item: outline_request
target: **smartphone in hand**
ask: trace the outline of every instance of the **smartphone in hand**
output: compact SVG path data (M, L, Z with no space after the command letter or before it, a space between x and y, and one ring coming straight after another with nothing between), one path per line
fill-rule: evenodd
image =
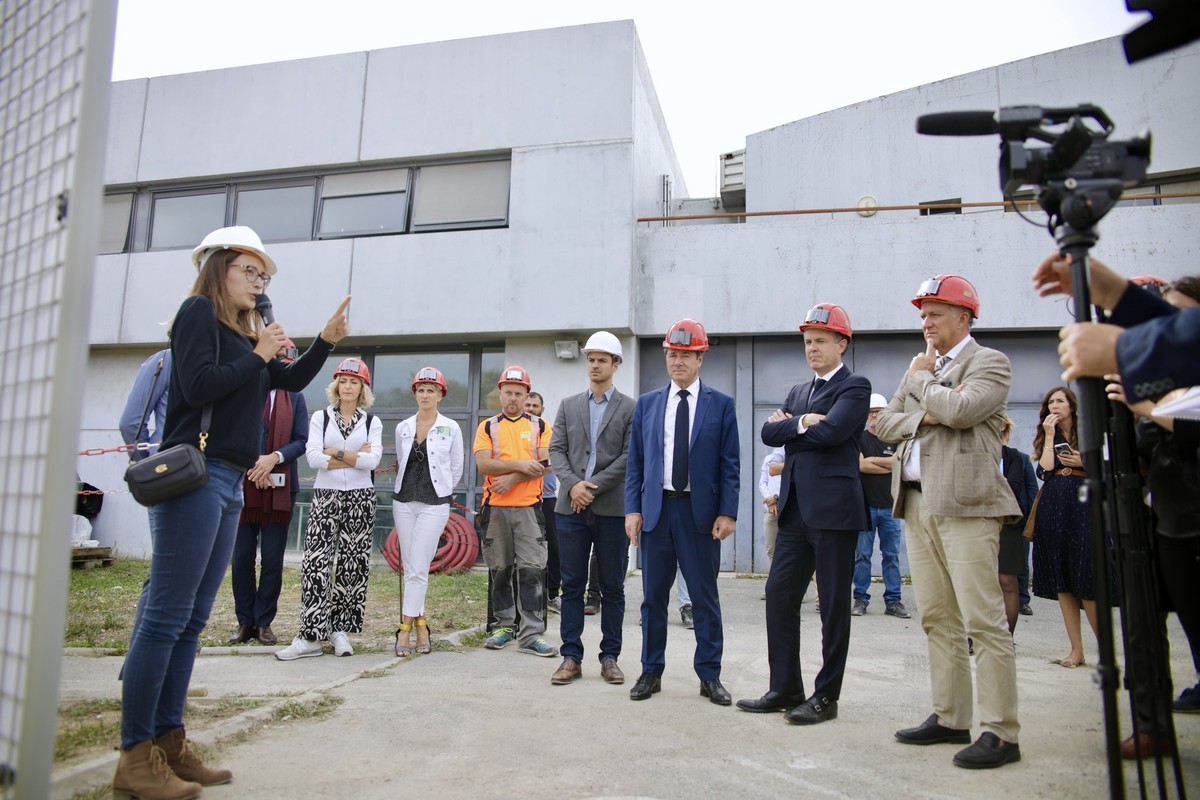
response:
M1054 449L1056 455L1060 456L1071 453L1072 449L1070 443L1056 443Z

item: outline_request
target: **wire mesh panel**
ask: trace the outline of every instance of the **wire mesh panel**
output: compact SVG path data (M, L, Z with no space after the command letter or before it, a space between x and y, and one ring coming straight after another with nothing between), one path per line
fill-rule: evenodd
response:
M0 797L49 797L66 594L67 552L81 402L76 387L86 359L92 264L97 240L115 0L0 0Z

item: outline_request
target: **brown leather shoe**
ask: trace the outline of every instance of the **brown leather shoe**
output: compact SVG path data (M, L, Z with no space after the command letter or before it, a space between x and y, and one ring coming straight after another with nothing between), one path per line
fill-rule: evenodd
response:
M1125 759L1148 758L1157 755L1171 755L1174 750L1171 739L1167 737L1157 737L1145 732L1139 732L1136 737L1137 742L1135 746L1135 736L1131 735L1122 741L1120 745L1121 757Z
M214 769L206 766L195 752L191 750L183 728L179 728L153 740L155 745L164 751L167 764L172 772L181 780L196 783L202 786L211 786L231 782L232 772L225 769Z
M240 625L237 632L227 640L228 645L233 645L245 643L253 640L257 638L257 630L254 626L248 625Z
M270 625L257 628L257 639L264 645L273 645L277 644L278 640Z
M570 658L564 658L558 669L552 674L551 683L554 685L566 685L582 677L581 663Z
M600 673L603 680L610 684L619 685L624 683L625 678L623 673L617 663L616 659L609 657L601 658L601 668Z

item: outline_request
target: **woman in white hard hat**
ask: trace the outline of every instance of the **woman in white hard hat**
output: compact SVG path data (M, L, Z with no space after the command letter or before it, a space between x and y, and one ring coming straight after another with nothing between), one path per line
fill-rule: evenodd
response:
M419 412L397 424L395 435L398 471L393 498L393 512L403 564L404 590L402 620L395 637L395 655L403 657L413 653L412 632L416 627L416 653L427 654L431 650L425 605L430 565L449 516L452 493L462 476L464 467L464 449L461 431L457 423L439 413L438 406L447 393L446 381L442 373L432 366L417 371L411 384Z
M277 660L286 661L323 655L322 642L328 640L337 656L354 655L348 634L362 632L369 566L377 502L373 472L382 458L382 422L365 410L374 404L369 371L364 361L350 356L340 362L326 391L331 405L312 414L306 451L307 462L317 471L305 538L301 578L301 613L299 633L288 647L276 653Z
M251 228L235 227L214 231L194 250L193 259L199 273L188 297L183 301L170 326L172 361L163 449L185 443L199 446L207 462L207 484L152 508L153 548L144 613L134 632L125 665L122 692L121 753L113 781L113 793L158 798L191 798L205 786L229 782L231 772L207 768L189 748L182 722L186 696L201 632L229 564L243 501L242 478L257 460L263 407L270 388L301 391L320 370L333 345L347 335L346 298L306 353L289 366L274 358L286 337L279 323L263 327L254 311L256 299L276 273L276 266Z

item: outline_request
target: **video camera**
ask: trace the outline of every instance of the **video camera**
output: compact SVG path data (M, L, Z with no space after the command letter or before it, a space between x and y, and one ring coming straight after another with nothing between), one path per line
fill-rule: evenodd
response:
M1043 108L1035 106L1012 106L993 111L966 111L929 114L917 117L917 133L944 136L1001 135L1000 184L1006 199L1022 186L1037 186L1036 202L1050 215L1051 229L1065 223L1078 230L1093 227L1119 200L1123 189L1138 185L1145 177L1150 158L1151 140L1147 131L1128 141L1108 141L1115 125L1100 107L1086 104L1071 108ZM1029 147L1024 143L1030 139L1050 145ZM1101 128L1097 131L1084 122L1090 119ZM1050 131L1049 126L1065 126L1061 131Z

